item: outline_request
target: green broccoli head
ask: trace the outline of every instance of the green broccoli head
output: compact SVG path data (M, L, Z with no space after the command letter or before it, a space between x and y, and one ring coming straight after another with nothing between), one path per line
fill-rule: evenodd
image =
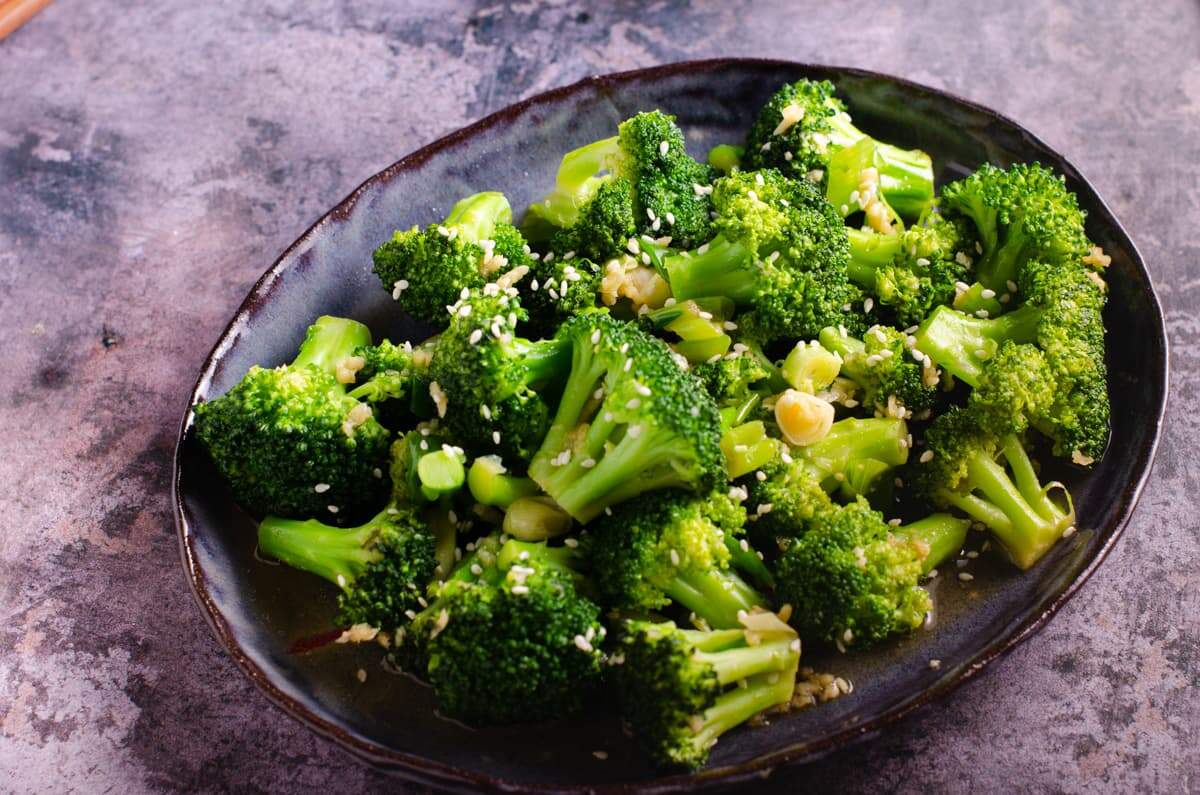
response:
M1087 465L1103 456L1108 443L1110 428L1110 403L1107 389L1103 313L1106 298L1102 282L1092 278L1093 273L1076 262L1060 260L1056 262L1030 261L1022 272L1019 289L1028 304L1044 310L1037 328L1037 341L1058 383L1055 403L1037 427L1053 439L1055 455L1070 456L1076 463Z
M527 318L514 287L503 288L494 282L479 290L469 291L452 305L451 324L439 337L429 369L429 377L445 397L444 422L462 445L480 453L496 452L505 458L528 461L550 424L550 407L535 389L564 375L569 363L566 347L554 341L532 341L516 336L516 326Z
M595 307L604 271L591 260L577 257L573 250L567 249L561 254L549 254L532 262L530 275L521 282L522 293L521 302L529 314L527 333L540 336L553 336L556 330L566 319Z
M784 626L777 630L755 634L738 629L707 631L680 630L672 622L627 621L623 628L613 670L625 720L638 743L656 765L665 768L697 769L707 761L712 745L726 732L771 707L790 702L800 655L800 641Z
M718 180L712 195L717 214L714 225L718 237L694 250L667 257L664 262L674 296L681 300L706 296L724 296L746 310L738 316L738 327L745 337L761 342L816 336L824 326L841 324L853 330L861 330L862 322L857 310L862 292L847 279L849 253L846 230L838 214L809 182L787 180L776 171L740 172Z
M934 400L936 380L920 360L915 359L909 344L909 336L894 328L876 325L867 330L861 340L844 333L842 329L828 328L821 331L819 339L822 346L842 357L841 374L856 383L862 390L862 403L874 409L878 415L908 417L913 413L932 406Z
M1066 189L1064 179L1037 163L1012 165L1007 171L986 163L972 174L942 188L941 205L947 215L960 215L973 221L983 252L976 265L977 281L997 292L1005 290L1008 282L1017 281L1025 264L1032 259L1079 261L1090 249L1084 228L1085 213L1079 208L1075 195Z
M874 285L864 288L873 292L880 302L894 313L898 326L918 325L936 306L950 304L955 299L958 285L966 280L974 255L974 230L961 218L950 220L934 215L926 223L910 226L900 237L898 250L892 260L878 268L873 275Z
M600 681L605 629L599 620L600 608L578 592L573 574L531 557L505 568L492 557L490 566L469 562L483 574L454 578L443 585L436 599L411 623L403 642L420 651L422 671L435 691L441 709L448 716L473 724L500 724L535 721L567 715L578 710Z
M296 517L313 515L351 517L365 509L377 508L386 493L386 483L372 473L386 467L389 433L374 417L370 406L346 394L346 385L335 376L339 366L360 346L371 343L368 329L355 321L325 316L318 319L309 329L296 359L289 365L268 369L255 366L226 394L195 407L196 435L207 449L219 472L228 480L237 500L252 512Z
M743 161L744 167L751 170L773 168L793 179L801 179L816 171L824 171L831 153L839 148L851 145L862 135L851 123L844 104L834 95L835 89L831 82L804 79L783 86L772 95L759 113L748 134ZM824 174L812 176L823 184Z
M764 602L760 596L728 568L730 558L726 538L739 532L746 518L743 509L727 495L715 494L704 497L677 490L647 494L616 507L610 515L599 518L591 525L587 538L587 551L592 564L592 578L604 602L624 608L653 610L677 603L714 627L738 627L738 614Z
M803 637L848 646L868 647L895 635L907 634L920 626L932 604L927 592L918 585L927 548L891 535L882 515L861 501L823 511L811 521L808 532L797 539L788 540L774 568L778 598L793 605L792 617Z
M272 516L265 519L258 527L258 545L262 552L295 567L322 577L340 587L338 624L345 627L361 624L390 631L405 624L420 606L427 586L433 581L437 564L434 539L425 522L413 507L392 501L384 510L362 525L350 528L339 528L313 520L298 520Z
M576 256L596 262L603 262L623 254L630 238L637 234L638 226L635 214L636 201L633 183L629 179L620 178L604 181L598 188L594 196L580 209L578 218L572 226L556 231L550 239L549 250L557 253L560 257L567 252L574 251Z
M779 539L802 535L814 516L832 505L831 499L821 485L821 475L803 459L798 460L789 453L783 452L753 474L739 480L739 488L744 489L752 518L747 527L751 541L760 549L769 552L778 549Z
M926 433L927 451L923 453L908 479L938 507L957 508L992 531L1014 563L1026 570L1043 556L1074 522L1074 511L1069 494L1060 483L1042 484L1020 437L1014 434L998 435L989 426L990 417L975 408L952 408L935 418Z
M616 176L628 179L633 185L636 198L635 217L639 232L652 236L669 235L675 246L686 248L698 245L712 236L710 213L713 205L707 191L718 174L711 166L696 161L687 153L684 136L674 117L658 111L638 114L620 124L618 138L621 155L614 164Z
M502 194L487 191L459 201L442 223L398 231L374 252L374 271L403 309L414 317L436 327L443 327L450 321L445 309L457 300L463 289L477 289L508 271L528 262L527 248L521 233L511 225L511 208Z
M969 396L968 405L980 418L985 427L998 436L1024 433L1031 423L1039 423L1050 416L1058 396L1057 380L1044 355L1036 346L1005 341L1000 345L995 356L988 361L977 386Z
M751 393L757 385L762 386L776 375L763 358L747 348L743 350L736 350L719 358L712 359L693 366L691 370L692 374L700 380L706 390L718 404L723 406L742 403Z
M616 255L633 233L621 236L630 221L635 224L634 233L671 236L677 245L687 247L697 245L711 236L711 203L709 194L716 172L712 167L693 160L686 151L684 136L672 116L656 111L639 114L621 123L616 136L588 144L565 155L558 169L555 187L545 198L531 205L523 228L536 239L553 240L562 228L575 233L558 241L555 246L569 245L579 254L599 259ZM593 230L584 225L598 224Z
M571 368L551 427L529 466L529 474L560 506L580 522L587 522L608 507L648 490L678 487L706 493L726 477L720 442L720 418L716 405L692 376L680 369L667 345L631 324L620 322L604 312L589 312L565 321L555 340L570 350Z

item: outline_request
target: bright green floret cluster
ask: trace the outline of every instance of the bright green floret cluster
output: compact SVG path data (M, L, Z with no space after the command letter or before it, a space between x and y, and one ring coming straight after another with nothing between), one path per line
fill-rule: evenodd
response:
M1082 471L1104 456L1111 431L1104 324L1109 256L1088 240L1084 213L1061 177L1040 165L938 165L966 175L936 191L930 155L872 137L871 117L853 118L830 82L800 80L780 87L758 112L743 145L719 144L697 161L676 118L658 109L632 115L611 133L564 154L547 192L517 220L501 192L478 192L381 242L373 266L392 301L370 317L393 336L417 318L433 332L422 340L374 342L366 326L347 318L319 317L291 363L252 368L239 383L195 410L195 434L243 507L259 515L258 551L330 582L327 613L339 644L370 641L395 666L429 684L441 715L475 726L598 715L612 702L632 738L657 768L693 770L705 764L721 736L761 715L853 695L835 680L841 663L801 663L802 646L853 653L888 643L918 644L943 589L1001 576L973 562L995 549L1019 569L1056 566L1069 555L1076 510L1059 472ZM317 597L290 577L278 583L297 604ZM951 560L962 581L932 575Z

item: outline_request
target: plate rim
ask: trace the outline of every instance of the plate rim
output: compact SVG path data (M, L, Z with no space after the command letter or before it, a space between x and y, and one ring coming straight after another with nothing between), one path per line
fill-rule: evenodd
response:
M1160 443L1170 390L1170 341L1155 283L1137 246L1099 192L1072 162L1013 118L952 92L878 71L828 64L766 58L723 57L682 61L586 77L515 102L424 145L364 180L291 243L256 281L205 358L180 423L173 459L171 498L181 558L190 590L214 635L244 673L278 709L372 765L424 784L454 789L517 793L673 793L729 785L768 776L781 765L809 762L880 732L924 705L939 700L1035 634L1071 599L1105 560L1124 533L1152 471ZM383 746L330 722L282 691L241 647L208 590L206 576L194 553L195 538L181 492L183 453L199 394L252 311L269 296L274 284L296 252L326 226L345 219L366 190L424 162L441 151L537 106L549 104L590 88L600 89L642 79L661 79L687 72L743 68L785 68L825 77L844 75L882 80L942 98L1005 123L1038 148L1056 156L1072 178L1092 193L1101 220L1126 242L1131 260L1148 287L1151 320L1158 333L1152 370L1160 374L1161 395L1153 419L1153 433L1134 463L1136 478L1124 485L1108 538L1076 576L1051 596L1043 608L933 683L871 719L810 741L780 746L745 762L705 768L700 771L603 786L543 784L495 777Z

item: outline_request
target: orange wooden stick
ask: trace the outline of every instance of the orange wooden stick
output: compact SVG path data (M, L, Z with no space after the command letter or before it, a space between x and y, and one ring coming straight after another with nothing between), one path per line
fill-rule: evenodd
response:
M51 2L51 0L0 0L0 41L19 28Z

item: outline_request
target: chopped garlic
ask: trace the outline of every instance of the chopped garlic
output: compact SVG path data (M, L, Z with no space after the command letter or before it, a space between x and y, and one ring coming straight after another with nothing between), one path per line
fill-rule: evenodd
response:
M833 405L819 397L788 388L778 399L775 404L775 418L788 442L796 446L804 446L813 444L825 438L829 432L834 419Z

